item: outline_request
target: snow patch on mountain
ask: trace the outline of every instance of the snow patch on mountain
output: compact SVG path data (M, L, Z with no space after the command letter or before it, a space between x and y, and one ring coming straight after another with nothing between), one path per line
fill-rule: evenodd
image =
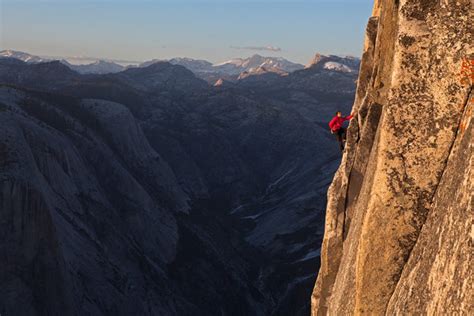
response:
M310 68L315 69L323 69L341 72L352 73L357 73L360 65L360 59L356 57L352 56L325 55L318 53L317 52L305 68L308 69Z
M43 58L38 56L36 56L23 52L12 50L3 50L1 51L0 52L0 57L7 58L13 58L21 60L28 63L37 63L50 61L50 59Z
M222 63L214 64L215 69L233 69L237 72L241 73L245 71L249 72L253 69L254 70L262 67L273 72L282 72L289 73L304 68L304 66L298 63L294 63L281 57L266 57L256 54L246 59L238 58L232 59Z
M337 62L326 62L323 68L325 69L338 71L343 72L353 72L353 70L347 66L341 63Z

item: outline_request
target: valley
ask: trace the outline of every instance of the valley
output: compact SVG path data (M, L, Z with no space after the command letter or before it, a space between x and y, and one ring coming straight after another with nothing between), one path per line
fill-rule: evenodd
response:
M12 260L3 264L1 296L10 298L2 304L4 312L17 311L19 299L27 302L20 314L66 313L183 314L207 315L228 314L308 314L309 299L319 265L319 246L322 241L327 188L339 163L340 155L337 145L325 126L336 108L349 113L354 96L356 73L314 67L298 70L287 75L261 74L242 79L228 86L212 86L184 67L163 62L110 74L79 74L58 61L31 64L11 58L0 59L1 147L2 202L9 212L2 212L3 254ZM41 282L29 272L33 262L44 278ZM13 225L31 215L38 219L25 226ZM42 291L42 286L56 289L57 293Z

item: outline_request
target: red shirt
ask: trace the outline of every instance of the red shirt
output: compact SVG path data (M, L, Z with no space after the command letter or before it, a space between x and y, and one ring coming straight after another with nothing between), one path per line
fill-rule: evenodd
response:
M336 116L329 122L329 126L331 130L335 132L339 130L342 126L344 122L344 121L352 119L352 117L354 116L350 115L345 117L340 117Z

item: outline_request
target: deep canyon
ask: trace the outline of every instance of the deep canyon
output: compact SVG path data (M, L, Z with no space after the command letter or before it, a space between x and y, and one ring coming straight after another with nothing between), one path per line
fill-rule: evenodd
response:
M1 170L0 311L3 315L217 315L308 314L312 289L316 276L323 233L327 188L340 161L339 147L326 126L336 109L349 112L355 93L358 66L353 59L318 55L312 66L287 74L261 73L213 87L184 67L166 62L157 62L111 74L79 74L58 61L28 63L12 58L0 58L0 166ZM345 63L354 68L351 72L327 69L323 66L330 61Z

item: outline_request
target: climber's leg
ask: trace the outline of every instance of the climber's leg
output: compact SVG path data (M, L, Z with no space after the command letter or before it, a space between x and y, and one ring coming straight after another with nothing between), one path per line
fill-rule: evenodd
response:
M341 152L344 150L345 131L344 128L340 128L336 133L337 140L338 140Z

